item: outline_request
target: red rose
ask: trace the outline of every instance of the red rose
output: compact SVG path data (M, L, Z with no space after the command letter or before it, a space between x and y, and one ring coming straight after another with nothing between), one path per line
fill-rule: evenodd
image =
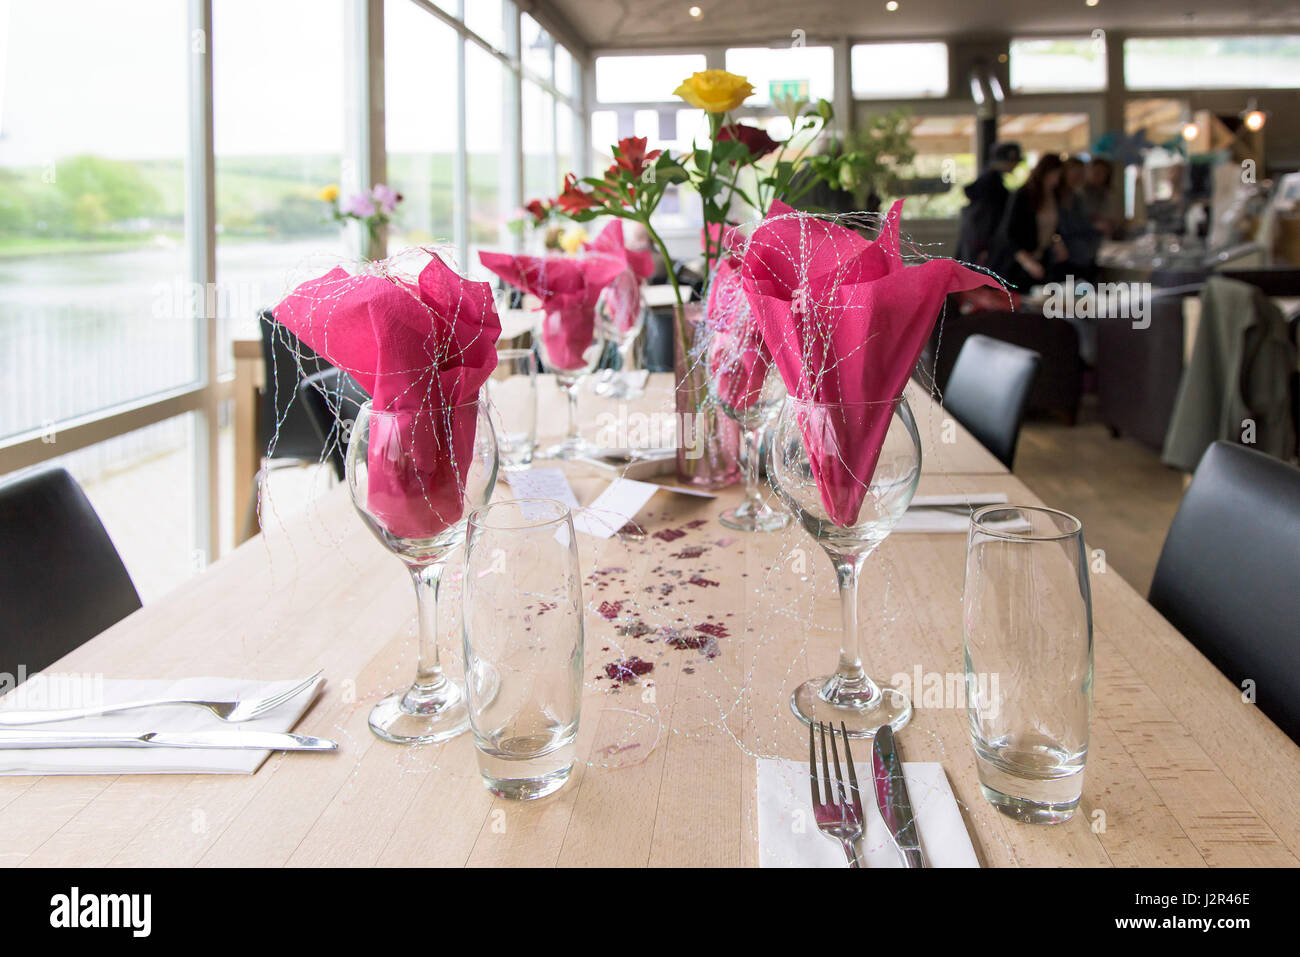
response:
M771 138L765 130L755 126L735 123L721 127L718 136L718 141L737 141L745 145L753 159L760 158L777 149L780 144Z

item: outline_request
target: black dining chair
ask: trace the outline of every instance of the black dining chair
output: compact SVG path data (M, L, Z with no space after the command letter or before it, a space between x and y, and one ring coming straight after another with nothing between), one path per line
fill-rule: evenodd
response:
M64 468L53 468L0 483L0 670L18 680L21 667L29 675L48 666L142 606L140 598L119 555L91 503L73 477Z
M943 396L943 406L989 450L1008 470L1012 468L1028 398L1040 365L1040 356L1037 352L983 335L973 335L966 339L949 376Z
M305 410L312 423L318 442L340 481L345 477L345 457L349 431L345 424L354 422L361 407L370 397L352 376L335 367L305 378L298 386L299 403Z
M1255 450L1219 440L1203 453L1165 540L1149 594L1149 602L1236 685L1253 682L1256 705L1292 738L1300 744L1300 470Z
M267 473L276 468L311 465L321 461L323 450L320 438L308 413L296 400L299 381L308 376L334 367L299 340L291 331L275 322L272 311L266 310L259 314L265 382L260 394L257 434L259 465L245 516L244 538L250 536L255 529L260 488Z

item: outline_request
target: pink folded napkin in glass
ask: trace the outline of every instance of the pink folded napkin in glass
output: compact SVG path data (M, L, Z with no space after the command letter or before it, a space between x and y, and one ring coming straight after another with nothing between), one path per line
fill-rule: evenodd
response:
M622 269L604 288L605 304L615 327L621 333L626 333L635 327L642 311L641 283L654 273L653 254L647 250L631 250L626 247L622 220L614 219L609 222L592 242L584 245L590 255L604 255L621 264Z
M932 259L910 266L904 263L900 246L901 199L891 207L875 242L826 218L796 212L778 201L749 239L741 267L743 288L763 337L791 396L835 405L835 409L799 419L823 505L836 525L854 525L889 427L893 401L901 395L949 293L985 286L1000 287L995 279L947 259Z
M481 251L480 258L483 265L513 286L540 299L545 314L540 333L548 364L560 370L579 370L587 365L584 355L593 344L595 321L595 305L603 288L628 268L626 261L608 253L585 253L575 257L514 255Z
M320 278L301 284L273 310L274 318L334 365L350 374L370 394L376 415L371 424L368 449L368 508L391 534L405 538L430 538L461 520L463 508L463 491L475 441L478 391L496 366L496 343L502 331L489 284L465 280L435 254L414 283L392 275L353 275L338 267Z

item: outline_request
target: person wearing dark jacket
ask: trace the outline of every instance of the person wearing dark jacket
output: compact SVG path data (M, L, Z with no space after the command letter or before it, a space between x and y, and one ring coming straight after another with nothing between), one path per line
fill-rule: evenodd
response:
M961 212L957 259L978 265L987 265L990 244L1001 221L1010 193L1002 179L1021 162L1022 156L1019 144L1012 142L1000 142L991 147L989 168L964 189L969 204Z
M1061 279L1068 254L1059 232L1060 220L1058 196L1064 162L1058 154L1047 153L1039 160L1026 182L1011 198L992 246L989 262L990 268L1005 279L1012 288L1023 291L1034 285Z

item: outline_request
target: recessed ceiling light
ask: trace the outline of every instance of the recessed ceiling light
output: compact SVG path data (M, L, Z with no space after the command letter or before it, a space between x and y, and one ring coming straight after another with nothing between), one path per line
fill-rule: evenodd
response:
M890 12L894 12L898 10L900 4L895 0L889 0L885 5L886 10Z
M1094 7L1098 5L1099 0L1085 0L1086 5L1090 7Z
M697 19L702 17L703 10L698 6L693 6L688 9L689 16Z

